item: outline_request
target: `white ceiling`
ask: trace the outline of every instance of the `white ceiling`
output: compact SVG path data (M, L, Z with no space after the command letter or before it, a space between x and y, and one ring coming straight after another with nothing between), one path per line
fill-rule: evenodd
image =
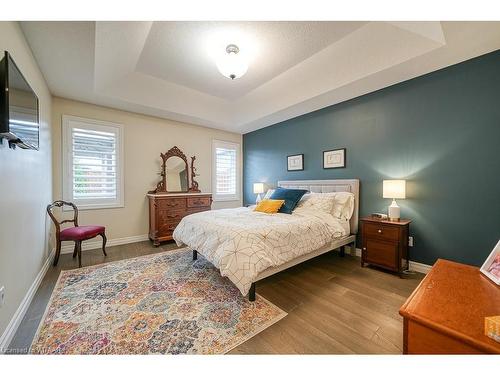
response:
M51 90L54 95L130 111L242 133L254 130L373 91L496 50L500 48L500 22L208 22L21 22L22 28ZM230 43L235 43L249 54L249 70L242 78L232 81L218 73L212 54L216 47L221 48Z
M157 78L179 84L204 93L230 100L235 100L280 74L362 26L363 22L192 22L155 22L150 29L136 68L137 71ZM211 39L218 39L217 33L223 30L224 34L220 39L228 38L219 49L225 49L226 44L235 43L245 52L245 43L258 47L251 54L250 67L248 73L233 83L217 72L214 60L210 53ZM237 35L234 42L224 35ZM248 40L237 41L244 38L240 34L246 35Z

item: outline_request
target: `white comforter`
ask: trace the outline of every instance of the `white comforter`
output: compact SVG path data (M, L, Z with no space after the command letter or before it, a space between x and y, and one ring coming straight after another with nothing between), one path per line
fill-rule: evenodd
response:
M243 295L247 294L252 283L259 273L270 267L278 266L300 256L321 248L334 239L348 235L348 228L345 223L329 214L308 209L296 209L291 215L278 213L272 215L253 211L248 207L208 211L194 214L184 217L173 233L173 237L178 246L185 245L192 249L196 250L220 270L222 276L226 276L236 285Z

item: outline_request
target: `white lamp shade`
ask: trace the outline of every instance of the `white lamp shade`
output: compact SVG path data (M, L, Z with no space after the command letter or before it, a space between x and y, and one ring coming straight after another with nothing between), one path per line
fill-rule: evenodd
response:
M264 193L264 183L254 183L253 186L253 190L254 194L260 194Z
M406 199L406 180L383 180L383 198L400 199Z
M216 62L217 67L221 74L231 79L239 78L245 74L248 69L248 65L246 60L244 56L240 53L226 53L219 56Z

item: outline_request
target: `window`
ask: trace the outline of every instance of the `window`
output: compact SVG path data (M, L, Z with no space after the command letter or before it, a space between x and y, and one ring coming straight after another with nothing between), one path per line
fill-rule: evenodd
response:
M213 184L213 197L214 201L220 201L239 200L239 154L240 148L239 144L215 140L214 139L212 150L213 169L212 174Z
M123 207L123 181L122 136L123 130L121 125L100 121L70 116L63 116L63 196L65 200L73 202L81 209Z

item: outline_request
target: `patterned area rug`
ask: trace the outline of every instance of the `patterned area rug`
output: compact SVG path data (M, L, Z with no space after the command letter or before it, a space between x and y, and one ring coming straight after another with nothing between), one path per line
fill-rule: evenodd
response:
M62 271L31 347L32 354L221 354L227 352L284 317L286 313L260 296L253 302L249 302L227 278L221 277L219 271L201 257L193 262L191 250L186 249L172 251L68 271Z

